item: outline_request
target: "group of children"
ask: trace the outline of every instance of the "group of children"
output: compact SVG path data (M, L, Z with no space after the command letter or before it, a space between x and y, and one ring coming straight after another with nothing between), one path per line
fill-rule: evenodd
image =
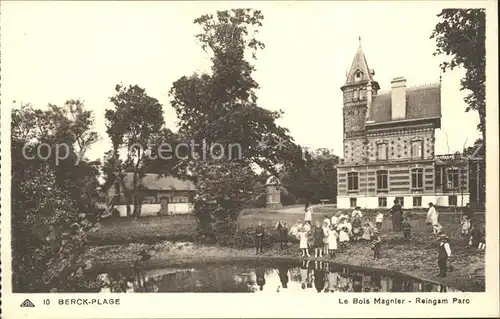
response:
M295 226L290 229L290 235L296 236L299 240L299 247L302 257L310 257L321 258L324 256L334 257L337 251L342 252L346 249L350 242L363 241L371 244L375 259L380 258L381 242L380 231L384 218L384 214L380 211L376 216L374 225L368 217L363 220L363 215L359 207L356 207L351 214L339 212L330 217L325 215L322 223L318 220L313 226L312 217L312 209L307 205L305 211L304 223L300 219ZM485 235L484 228L473 222L473 218L468 214L464 214L463 219L460 225L461 234L465 237L469 239L469 246L477 248L478 251L484 251L485 247ZM403 215L396 227L402 231L405 242L409 243L411 239L411 225L408 216ZM280 234L281 249L284 249L288 240L288 228L284 222L280 220L276 227ZM257 252L262 250L261 241L257 240ZM441 230L438 235L442 234Z
M469 246L475 248L479 251L485 251L485 235L484 226L480 226L473 222L470 216L464 214L460 226L462 236L469 239Z
M366 217L363 223L363 215L357 206L350 216L346 214L337 213L331 217L325 215L322 225L318 220L313 227L312 222L306 218L303 225L299 220L295 229L294 235L299 238L299 247L303 257L311 257L311 249L314 249L314 257L320 258L329 255L332 259L337 251L343 252L347 247L350 242L360 240L372 243L372 250L374 250L374 257L379 259L381 243L380 229L383 219L383 214L379 213L376 218L376 226Z

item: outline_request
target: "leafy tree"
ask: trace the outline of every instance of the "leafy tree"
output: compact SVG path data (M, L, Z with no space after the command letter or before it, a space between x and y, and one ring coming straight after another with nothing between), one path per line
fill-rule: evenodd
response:
M486 123L485 84L485 68L486 64L485 41L485 27L486 25L484 9L444 9L437 15L440 19L432 33L431 38L436 40L437 49L434 55L442 55L451 56L451 60L443 62L441 66L444 73L447 70L452 70L456 67L463 67L467 73L461 81L461 90L466 90L470 92L463 100L467 103L466 112L473 110L478 112L479 116L479 123L478 128L481 132L483 141L486 141L485 135Z
M79 155L80 157L84 157L86 150L99 139L97 132L91 130L94 125L93 111L85 110L83 101L77 100L68 100L62 108L55 105L51 104L49 106L53 115L53 121L57 127L57 131L64 135L68 135L69 138L74 140L75 150Z
M483 159L478 165L474 167L474 164L471 168L471 172L472 178L475 178L475 169L479 170L477 173L479 181L479 188L477 191L479 196L477 205L484 205L485 196L486 178L484 166L486 155L484 145L482 139L477 139L473 145L469 146L464 149L464 156L472 156L476 151L479 145L483 144L483 148L482 146L475 155L475 157L479 157ZM473 187L473 184L468 186Z
M263 15L260 11L249 9L218 11L215 15L206 14L193 21L201 27L202 31L197 37L212 63L211 74L197 74L182 77L173 83L170 93L172 97L171 104L176 111L179 121L179 134L185 140L193 141L200 146L192 150L192 156L179 164L179 168L197 180L197 189L202 190L216 199L215 203L199 200L195 206L195 212L200 222L200 229L210 232L210 223L225 219L220 216L225 216L232 220L239 212L246 198L250 181L250 177L257 178L248 171L252 165L257 165L274 174L279 174L279 164L294 162L302 154L289 135L288 130L277 125L275 121L282 115L281 111L275 112L267 110L258 106L255 90L259 88L258 84L252 77L252 73L255 69L247 57L248 53L255 60L258 49L264 48L264 44L255 37L259 27L262 26ZM233 175L242 177L235 180L220 173L231 169ZM207 219L200 218L212 210L220 212ZM236 203L230 207L229 203L220 199L227 195ZM202 181L212 179L211 183L204 185ZM249 184L238 182L247 179ZM210 154L208 160L202 154ZM231 188L231 195L225 194Z
M256 180L255 174L250 167L234 161L223 161L210 163L198 161L191 167L196 185L196 193L194 199L194 213L198 220L201 238L205 242L214 242L228 245L234 243L236 233L238 225L237 221L243 208L247 207L254 199L255 195L258 191L258 184Z
M91 200L95 194L97 184L98 163L88 162L84 160L78 161L77 141L66 134L66 126L62 127L58 121L60 115L56 106L50 107L48 111L36 109L29 105L24 105L12 111L11 133L12 183L12 243L13 289L17 292L47 291L51 288L62 290L73 290L76 282L83 278L83 267L79 255L85 244L87 233L99 226L89 220L88 215L93 207ZM77 115L73 120L68 120L66 124L73 127L76 122L88 128L82 131L82 136L93 136L89 117ZM60 145L67 145L69 154L57 162L53 154ZM38 148L39 144L44 142L45 148ZM50 149L52 156L46 157Z
M131 215L129 205L133 202L134 209L132 214L136 217L140 217L142 201L140 190L142 189L141 181L145 173L146 163L151 153L151 143L156 140L164 123L162 105L154 98L147 95L144 89L136 85L126 87L121 84L115 86L116 94L110 99L116 107L112 110L108 109L105 115L107 122L107 132L112 142L114 159L111 160L112 164L116 166L117 186L121 186L124 192L128 202L127 209L127 215ZM123 174L126 168L133 170L132 190L128 190L123 181ZM126 148L126 159L122 162L119 158L119 153L122 148Z
M479 145L483 144L483 143L482 139L477 139L474 143L474 144L465 148L463 153L464 153L465 156L472 156L473 154L476 150ZM483 146L482 148L480 148L478 152L475 156L480 157L485 157L485 150Z
M158 173L161 175L170 175L174 176L177 175L178 171L177 167L182 159L188 159L191 155L188 141L184 140L180 135L167 128L163 128L152 142L151 154L145 164L146 166L145 170L149 173Z
M332 151L324 148L311 151L304 152L305 162L303 166L288 167L285 171L282 179L284 185L289 192L304 200L317 203L322 199L336 200L337 188L336 166L339 161L338 156L334 155Z

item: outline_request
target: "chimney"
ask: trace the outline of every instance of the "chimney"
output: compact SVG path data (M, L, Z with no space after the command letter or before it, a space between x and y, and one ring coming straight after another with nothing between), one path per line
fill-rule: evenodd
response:
M406 79L403 77L396 77L391 82L391 112L393 120L400 119L406 119Z

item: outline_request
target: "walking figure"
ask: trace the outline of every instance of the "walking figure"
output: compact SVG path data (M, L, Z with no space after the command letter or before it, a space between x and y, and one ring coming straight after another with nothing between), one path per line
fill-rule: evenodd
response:
M433 235L434 234L439 234L443 227L439 224L439 214L436 209L434 204L433 203L429 203L429 210L428 210L426 222L432 226Z

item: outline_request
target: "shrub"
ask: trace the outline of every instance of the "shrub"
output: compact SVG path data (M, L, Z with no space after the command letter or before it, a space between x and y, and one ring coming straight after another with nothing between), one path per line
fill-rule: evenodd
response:
M286 206L291 205L295 205L297 202L297 200L295 196L289 192L281 191L280 197L281 195L281 201L282 205Z
M201 162L194 168L197 178L196 194L194 198L194 213L198 221L198 234L197 239L208 243L217 243L223 245L228 245L234 242L238 226L237 221L243 209L251 203L254 196L256 187L255 180L255 174L250 168L239 163L232 162L220 163L213 163Z

